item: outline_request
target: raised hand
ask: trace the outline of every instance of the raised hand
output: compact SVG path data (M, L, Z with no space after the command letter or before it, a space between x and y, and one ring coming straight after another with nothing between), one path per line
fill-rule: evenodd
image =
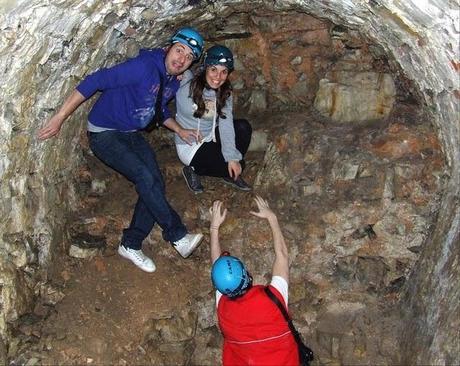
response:
M275 214L270 208L267 201L260 197L261 196L256 196L254 199L255 203L256 203L259 210L259 212L254 211L250 211L251 214L258 217L268 219L276 218Z
M218 200L214 201L212 206L209 210L209 211L211 215L211 223L210 225L211 229L218 229L220 226L224 221L227 213L227 209L226 208L222 210L222 202Z

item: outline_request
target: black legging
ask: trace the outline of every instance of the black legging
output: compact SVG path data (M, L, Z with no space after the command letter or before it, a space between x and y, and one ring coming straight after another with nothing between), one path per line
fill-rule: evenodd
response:
M224 160L219 132L217 127L216 129L216 142L209 142L203 143L199 149L195 154L190 164L198 175L204 176L223 177L229 177L228 168L228 163ZM236 147L244 157L247 151L251 140L252 132L252 128L248 121L244 119L234 119L235 141ZM245 163L243 159L239 161L243 170L245 166Z

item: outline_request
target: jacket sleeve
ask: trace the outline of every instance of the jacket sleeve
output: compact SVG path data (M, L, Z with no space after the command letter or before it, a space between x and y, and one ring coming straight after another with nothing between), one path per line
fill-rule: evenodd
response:
M136 84L142 81L146 76L148 71L146 65L136 57L109 68L103 68L85 77L81 83L76 88L85 98L89 98L97 91L101 91L114 88Z
M242 155L237 149L235 143L235 134L233 122L233 98L231 95L227 100L225 105L222 111L226 117L225 119L219 117L219 132L221 140L222 150L223 157L226 162L232 161L238 161L242 160Z
M163 124L167 119L172 117L172 113L171 113L169 108L168 105L176 96L176 94L179 88L179 81L175 78L174 78L169 82L167 84L166 80L164 81L163 92L161 107L162 111L162 118L163 116L161 123ZM164 78L166 78L165 75Z

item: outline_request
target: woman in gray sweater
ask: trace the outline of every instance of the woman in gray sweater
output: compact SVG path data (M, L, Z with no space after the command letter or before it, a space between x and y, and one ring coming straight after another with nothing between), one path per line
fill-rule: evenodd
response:
M232 88L228 76L234 69L233 54L226 46L217 45L208 49L204 58L203 65L195 76L190 70L185 72L176 96L176 120L180 126L179 132L176 130L175 139L176 149L180 160L184 163L183 175L189 189L195 193L201 193L204 189L200 180L200 176L222 177L223 181L232 185L236 188L247 191L252 189L243 179L241 175L245 165L243 158L248 149L252 133L252 129L248 121L243 119L233 119L233 109Z

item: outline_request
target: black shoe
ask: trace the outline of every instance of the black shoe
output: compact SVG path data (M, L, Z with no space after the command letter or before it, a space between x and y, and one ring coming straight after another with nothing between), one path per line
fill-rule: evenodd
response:
M233 178L225 177L223 177L224 182L228 184L233 186L233 187L243 191L248 191L252 190L251 186L249 185L239 176L235 181Z
M189 189L196 194L197 193L201 193L205 190L201 183L200 178L194 171L192 167L190 166L184 166L182 170L182 174L184 178Z

